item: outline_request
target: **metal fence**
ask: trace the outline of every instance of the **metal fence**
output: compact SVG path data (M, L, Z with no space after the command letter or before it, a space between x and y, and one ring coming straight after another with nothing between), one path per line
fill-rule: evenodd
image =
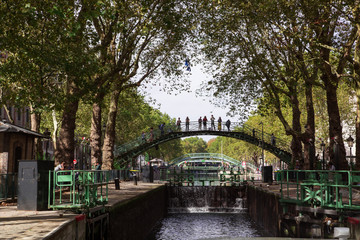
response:
M7 174L0 174L0 200L15 199L16 196L17 198L17 173L9 173Z
M171 168L159 168L159 177L161 181L167 181L170 185L195 186L212 186L242 184L247 181L253 181L254 179L253 175L242 169L242 168L226 169L214 167L202 168L198 167L188 168L182 168L175 167Z
M68 170L66 171L50 171L49 176L49 197L48 195L49 208L56 209L86 209L107 203L108 199L108 185L110 181L110 171L101 171L93 170L89 171L85 170Z
M338 171L316 170L283 170L276 173L275 178L281 185L281 202L292 202L298 205L304 205L314 207L321 207L337 209L360 210L360 171Z

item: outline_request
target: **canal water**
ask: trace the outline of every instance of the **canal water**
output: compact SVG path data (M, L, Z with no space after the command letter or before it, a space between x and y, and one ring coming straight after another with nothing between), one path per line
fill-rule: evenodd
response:
M245 209L244 210L231 213L227 212L203 212L199 211L188 213L171 213L164 219L158 225L148 237L147 240L187 240L210 239L220 238L222 239L260 237L266 236L264 232L251 221Z

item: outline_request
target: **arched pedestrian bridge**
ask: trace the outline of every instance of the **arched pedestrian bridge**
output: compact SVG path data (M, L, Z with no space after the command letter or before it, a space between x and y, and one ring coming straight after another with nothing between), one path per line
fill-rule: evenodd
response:
M243 162L220 153L189 153L191 154L186 154L179 157L171 160L169 163L169 167L176 166L180 166L185 164L194 165L201 163L205 164L205 166L208 165L216 164L220 166L226 163L233 167L245 168L250 171L254 173L257 171L257 167L249 162L246 161L246 165L244 167Z
M291 145L276 138L275 144L271 144L271 134L262 131L258 129L238 122L232 123L229 127L225 126L225 123L213 125L209 122L205 126L196 122L190 122L187 126L184 122L179 126L175 125L165 126L161 129L157 128L153 129L152 133L148 132L144 136L140 136L136 139L128 143L121 145L116 148L114 153L115 157L115 160L119 166L126 166L131 160L133 158L149 149L166 142L174 139L193 136L206 135L211 135L229 137L245 141L260 147L278 157L282 162L290 163L291 159L291 155L289 147Z

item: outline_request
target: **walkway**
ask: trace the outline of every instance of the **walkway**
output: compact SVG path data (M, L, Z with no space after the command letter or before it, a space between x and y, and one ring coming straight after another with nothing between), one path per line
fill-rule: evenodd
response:
M2 205L0 208L0 239L43 239L50 238L51 235L63 226L72 221L74 221L77 215L71 212L57 211L29 211L17 210L17 206L6 206ZM105 206L112 206L119 202L128 200L162 185L163 184L146 183L138 182L138 186L131 182L122 182L120 185L120 190L114 190L114 184L109 185L109 203Z

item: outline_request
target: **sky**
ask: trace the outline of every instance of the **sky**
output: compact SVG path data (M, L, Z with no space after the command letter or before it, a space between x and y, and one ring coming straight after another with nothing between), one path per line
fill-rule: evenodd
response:
M190 88L190 92L185 91L178 94L169 94L163 91L159 87L147 85L145 91L148 99L150 97L156 100L156 104L151 106L158 108L162 112L168 114L172 118L180 118L183 123L188 115L190 121L197 121L201 115L201 117L207 116L209 120L212 114L216 118L221 117L224 122L229 119L233 122L237 122L237 119L226 116L228 109L218 107L211 103L209 97L202 97L196 96L195 91L200 88L201 84L206 81L209 80L210 76L202 72L200 65L191 68L191 73L189 73L189 79L191 82ZM207 141L216 136L200 136L206 141Z

